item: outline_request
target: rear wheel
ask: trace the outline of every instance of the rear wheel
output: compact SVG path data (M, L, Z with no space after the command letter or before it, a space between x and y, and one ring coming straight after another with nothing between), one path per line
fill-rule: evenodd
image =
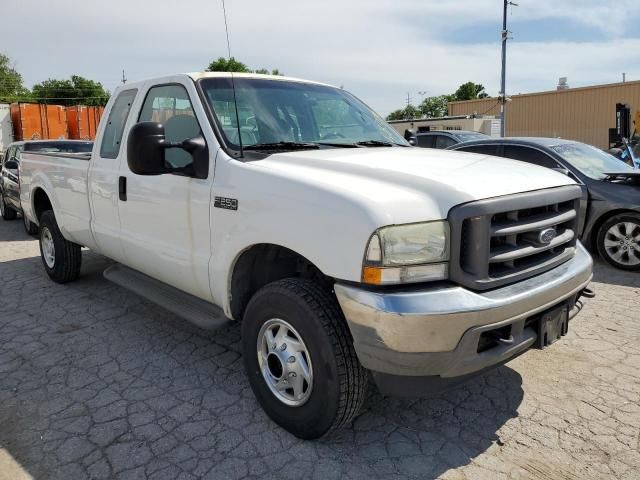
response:
M351 422L360 409L366 395L367 375L356 356L348 327L335 298L312 281L301 279L285 279L268 284L256 293L248 305L242 324L242 339L244 363L252 389L262 407L271 419L296 436L305 439L315 439Z
M597 245L598 251L602 258L614 267L625 270L632 271L640 271L640 215L635 213L624 213L612 217L603 223L598 232L597 239Z
M81 247L75 243L67 241L62 235L58 227L53 211L49 210L43 213L40 220L39 238L40 250L43 263L46 271L50 278L58 283L66 283L77 279L80 275L81 263Z
M14 220L17 216L17 211L5 203L4 195L0 193L0 214L4 220Z

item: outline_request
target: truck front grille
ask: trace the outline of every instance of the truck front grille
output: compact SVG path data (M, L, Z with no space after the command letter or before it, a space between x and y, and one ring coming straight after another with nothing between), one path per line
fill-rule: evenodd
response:
M449 214L452 236L450 280L472 289L485 290L521 280L546 271L574 256L578 232L579 210L581 191L578 186L568 186L494 198L461 205L452 209Z

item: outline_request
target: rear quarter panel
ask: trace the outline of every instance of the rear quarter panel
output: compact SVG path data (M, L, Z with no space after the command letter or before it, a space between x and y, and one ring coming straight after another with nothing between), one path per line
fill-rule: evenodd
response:
M47 154L31 152L24 152L22 156L21 187L21 203L23 210L29 219L37 223L34 211L34 192L38 189L44 190L52 204L57 223L63 235L66 239L90 248L95 248L95 243L90 228L90 212L87 189L87 178L89 166L89 155L75 155Z

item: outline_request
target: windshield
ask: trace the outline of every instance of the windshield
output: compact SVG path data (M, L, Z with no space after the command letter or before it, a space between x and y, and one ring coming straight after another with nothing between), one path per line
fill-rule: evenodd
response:
M49 153L90 153L92 150L93 142L71 141L50 141L52 142L40 141L42 142L30 143L25 143L24 148L25 151Z
M456 133L456 135L461 142L465 142L475 140L482 140L488 138L488 136L484 134L480 133Z
M201 86L227 144L232 149L239 149L239 130L243 147L288 142L309 144L339 146L356 145L363 141L373 147L377 143L408 145L404 139L380 117L355 97L343 90L331 87L299 82L235 77L235 93L238 109L236 116L231 78L210 78L201 80Z
M550 148L556 152L572 166L588 177L593 179L600 180L606 177L605 173L612 172L632 172L633 169L622 161L609 154L589 145L578 143L559 145Z

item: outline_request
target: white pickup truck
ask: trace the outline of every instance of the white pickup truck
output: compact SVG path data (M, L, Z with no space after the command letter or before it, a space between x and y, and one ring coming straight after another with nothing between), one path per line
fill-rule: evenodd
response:
M463 153L412 148L376 114L348 92L323 84L281 77L219 73L200 73L169 76L118 87L108 104L91 154L86 157L25 153L21 166L21 206L28 219L38 225L43 266L54 281L67 283L81 276L81 245L117 261L104 276L205 328L214 328L231 320L241 321L243 356L249 382L261 406L274 421L300 438L317 438L353 420L363 402L370 373L383 394L424 395L506 362L533 346L544 347L564 335L592 276L592 259L577 240L581 190L568 177L548 169L510 160Z

